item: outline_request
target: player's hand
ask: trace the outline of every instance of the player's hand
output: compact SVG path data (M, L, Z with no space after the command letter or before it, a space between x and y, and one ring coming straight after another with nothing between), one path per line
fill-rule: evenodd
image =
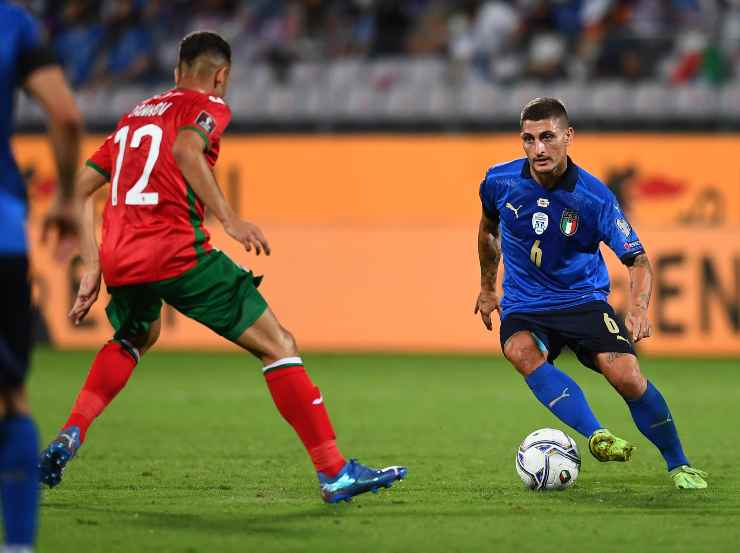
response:
M262 231L255 225L247 221L236 218L224 224L224 230L234 239L242 244L247 252L251 252L253 247L257 256L263 252L269 256L271 252L270 247Z
M77 296L68 317L73 321L75 325L79 325L99 296L101 273L99 269L93 269L85 272L82 276Z
M485 289L481 289L475 305L474 314L480 313L484 325L490 332L492 329L492 324L491 315L494 311L498 311L500 316L500 310L498 297L495 291Z
M42 222L41 240L42 244L47 244L53 231L55 231L56 239L53 249L53 256L59 262L64 262L71 258L73 254L79 248L78 235L78 226L77 219L73 205L67 205L57 198L52 203L46 213Z
M652 326L648 319L647 309L639 307L632 307L627 313L625 317L625 325L631 334L633 342L637 342L652 335Z

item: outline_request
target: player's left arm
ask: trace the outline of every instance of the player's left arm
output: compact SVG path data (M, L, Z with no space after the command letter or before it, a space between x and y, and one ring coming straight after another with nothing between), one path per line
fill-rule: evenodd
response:
M652 328L648 318L648 308L652 290L652 284L653 276L650 262L643 246L634 228L631 226L613 194L609 191L599 216L599 223L602 239L615 253L628 268L630 284L629 304L625 319L625 324L635 342L648 337L652 334Z
M633 341L637 342L652 335L652 326L648 318L648 309L652 291L653 275L651 264L647 255L643 252L632 259L632 264L628 266L630 285L629 306L625 318L625 325L632 335Z

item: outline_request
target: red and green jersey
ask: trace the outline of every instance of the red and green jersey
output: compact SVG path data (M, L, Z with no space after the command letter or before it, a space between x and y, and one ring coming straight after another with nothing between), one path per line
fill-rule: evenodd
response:
M185 180L174 159L172 148L178 133L185 129L198 133L204 140L204 151L211 168L215 165L219 152L220 138L231 118L230 109L222 99L193 90L175 89L141 102L130 112L121 118L115 131L86 163L110 180L110 192L104 211L100 257L104 280L109 287L154 282L178 276L195 265L202 254L210 250L209 234L203 225L204 206Z

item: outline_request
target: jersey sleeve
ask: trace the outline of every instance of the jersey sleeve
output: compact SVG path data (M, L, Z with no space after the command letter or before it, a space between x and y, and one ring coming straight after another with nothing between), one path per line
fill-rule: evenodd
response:
M179 126L178 132L187 129L194 131L204 140L204 150L209 150L213 144L219 141L221 136L231 120L231 111L227 104L220 98L212 96L207 96L201 101L195 103L191 109L187 111Z
M19 14L18 28L19 30L19 42L17 70L19 83L23 83L35 70L48 65L53 65L57 63L54 55L51 49L43 38L41 31L38 24L31 15L22 10Z
M645 253L645 250L634 228L630 225L615 196L610 192L602 212L600 219L600 228L602 235L602 240L609 246L625 265L631 266L638 255Z
M110 135L91 157L86 161L85 165L93 169L109 180L112 169L112 153L113 135Z
M496 203L497 183L490 170L486 174L480 185L479 194L481 200L483 211L489 220L498 221L499 219L499 213Z

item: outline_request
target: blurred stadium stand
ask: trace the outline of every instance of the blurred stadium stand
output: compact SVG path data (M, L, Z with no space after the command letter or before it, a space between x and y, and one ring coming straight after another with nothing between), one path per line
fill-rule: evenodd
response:
M233 81L229 95L236 131L324 130L492 130L513 128L521 105L533 97L546 94L563 98L579 127L613 129L740 130L740 0L240 0L164 1L150 0L54 1L30 0L23 3L44 21L50 40L76 89L90 129L108 130L117 117L145 97L170 87L179 38L196 29L217 30L232 42L234 53ZM19 102L20 130L38 128L42 114L23 97Z

